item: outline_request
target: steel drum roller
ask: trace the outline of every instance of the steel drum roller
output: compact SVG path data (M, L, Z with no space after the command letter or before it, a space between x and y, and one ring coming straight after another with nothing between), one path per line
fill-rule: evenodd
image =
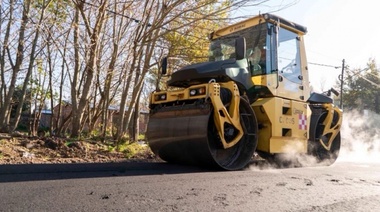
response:
M204 166L209 167L227 170L235 170L244 168L248 160L251 158L257 143L255 132L257 132L257 126L256 119L248 103L245 102L240 105L241 114L241 121L246 131L244 136L239 143L230 148L224 149L218 136L212 116L213 112L212 107L203 105L189 109L184 109L180 107L167 107L162 109L158 109L151 114L148 126L147 137L149 145L154 153L167 162L174 163Z

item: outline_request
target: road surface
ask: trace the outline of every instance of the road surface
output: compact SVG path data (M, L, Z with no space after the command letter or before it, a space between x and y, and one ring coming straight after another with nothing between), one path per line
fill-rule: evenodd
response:
M247 170L231 172L212 171L194 167L180 166L161 163L124 163L102 164L24 165L0 166L0 211L219 211L348 211L380 211L380 163L364 163L338 162L328 167L315 167L282 169L264 168L258 163L253 163Z

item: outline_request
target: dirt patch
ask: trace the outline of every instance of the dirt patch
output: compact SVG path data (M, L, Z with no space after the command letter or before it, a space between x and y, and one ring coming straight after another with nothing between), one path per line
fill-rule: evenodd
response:
M113 150L110 146L101 142L97 142L89 140L81 141L72 141L62 138L38 137L26 137L24 136L12 137L6 134L0 134L0 164L31 164L54 163L96 163L109 162L132 161L157 161L161 160L153 154L147 146L140 151L129 158L126 158L126 152L117 151Z

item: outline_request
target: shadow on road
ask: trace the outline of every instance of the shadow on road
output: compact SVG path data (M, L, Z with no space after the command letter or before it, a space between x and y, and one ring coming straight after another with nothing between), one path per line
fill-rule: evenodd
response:
M0 183L9 182L35 181L68 179L81 178L115 177L120 176L156 175L186 173L205 172L210 170L198 167L190 166L184 166L165 163L122 162L121 162L117 163L94 163L72 164L31 164L9 165L0 165Z
M111 163L92 163L60 164L26 164L4 165L0 165L0 183L9 182L35 181L67 179L86 178L114 177L121 176L157 175L192 173L220 171L214 169L192 166L179 165L162 162L115 162ZM247 170L282 169L278 167L273 167L267 162L263 160L252 160L247 168Z

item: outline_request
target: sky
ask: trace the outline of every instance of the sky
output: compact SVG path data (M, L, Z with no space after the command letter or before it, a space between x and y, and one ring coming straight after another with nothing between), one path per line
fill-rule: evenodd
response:
M365 69L370 58L374 58L378 65L380 62L380 14L377 1L369 0L271 0L258 6L253 6L235 11L232 15L239 16L254 16L260 13L272 13L288 20L302 25L308 28L308 32L305 37L305 41L307 57L309 64L309 80L315 91L325 91L334 86L342 70L341 68L333 68L327 66L342 66L343 58L349 69ZM312 65L316 63L321 65Z

